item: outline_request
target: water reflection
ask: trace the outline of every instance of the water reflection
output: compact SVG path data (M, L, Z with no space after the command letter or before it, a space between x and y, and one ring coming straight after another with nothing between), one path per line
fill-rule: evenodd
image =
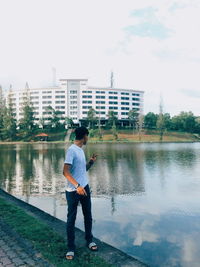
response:
M100 155L98 160L89 172L90 185L92 193L92 204L94 225L93 229L94 235L114 246L153 266L199 266L200 256L200 247L199 243L200 223L199 195L200 191L200 171L199 167L200 157L200 143L192 144L91 144L84 147L87 158L95 152ZM64 193L64 178L62 173L65 151L68 145L58 144L25 144L23 145L0 145L0 186L7 191L61 219L66 221L66 201ZM77 217L77 227L84 229L81 210L79 206Z

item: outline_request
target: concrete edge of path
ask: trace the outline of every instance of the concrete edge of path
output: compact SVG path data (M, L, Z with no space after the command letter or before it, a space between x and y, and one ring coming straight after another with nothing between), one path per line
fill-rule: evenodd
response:
M9 244L8 242L7 246L9 246L9 250L6 250L11 254L5 256L9 261L13 256L13 262L10 264L14 267L16 263L19 264L23 266L26 266L27 262L26 263L22 263L23 260L24 262L24 251L20 256L20 252L16 260L16 255L12 256L13 252L15 255L14 249L15 251L16 247L13 249L12 245L11 244L13 238L16 241L20 248L23 248L26 254L30 257L29 262L28 264L32 264L30 265L31 267L33 263L35 266L50 267L54 267L54 265L53 265L45 259L44 258L41 253L37 250L35 248L31 242L25 239L10 226L7 224L0 218L0 229L2 228L8 239ZM4 248L2 247L4 246L0 247L0 250ZM21 264L19 262L20 259L21 263ZM0 266L2 266L1 264L0 262Z
M33 216L49 226L56 232L66 239L66 222L63 221L53 216L34 206L17 198L17 197L11 195L4 190L0 188L0 196L6 200L18 206L24 210L30 215ZM145 267L149 266L145 264L127 254L116 248L94 237L93 241L97 243L99 250L98 252L89 252L102 258L107 262L116 266L121 267ZM85 246L85 233L81 230L76 227L75 230L75 240L77 248L80 247Z

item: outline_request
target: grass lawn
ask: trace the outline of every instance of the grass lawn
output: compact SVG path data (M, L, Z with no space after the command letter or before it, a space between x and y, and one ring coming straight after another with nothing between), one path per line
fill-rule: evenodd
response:
M118 138L116 141L110 130L104 130L103 133L103 138L101 142L105 141L120 142L160 142L160 137L157 131L143 131L141 134L141 139L139 139L139 136L137 132L133 132L132 130L118 130ZM178 132L165 132L163 136L163 142L189 142L198 141L198 140L194 135L190 133ZM88 142L94 142L99 141L99 137L90 137Z
M69 266L92 267L109 267L114 266L107 263L101 258L93 255L86 247L78 248L74 260L69 262L65 257L67 246L66 242L63 237L53 231L50 227L33 217L29 215L23 210L17 206L9 203L0 197L0 217L19 234L24 238L31 242L34 246L43 256L43 257L56 266Z

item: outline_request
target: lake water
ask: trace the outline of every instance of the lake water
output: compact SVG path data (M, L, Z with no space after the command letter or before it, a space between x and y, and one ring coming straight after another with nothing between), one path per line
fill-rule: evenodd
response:
M90 182L92 201L93 225L93 235L144 262L154 267L159 266L171 266L196 267L200 265L200 143L162 143L141 144L89 144L83 147L87 159L95 152L100 156L88 173ZM0 187L15 196L28 202L65 221L67 213L67 204L64 191L64 176L62 175L65 152L69 144L45 144L28 144L0 145ZM76 227L84 230L83 217L81 207L79 205L76 223Z

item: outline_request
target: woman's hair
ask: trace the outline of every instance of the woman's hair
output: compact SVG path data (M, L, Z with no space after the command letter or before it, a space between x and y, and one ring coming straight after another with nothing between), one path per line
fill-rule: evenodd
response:
M74 132L75 132L76 139L75 137L76 140L81 140L84 136L89 134L89 132L87 128L83 126L76 128Z

